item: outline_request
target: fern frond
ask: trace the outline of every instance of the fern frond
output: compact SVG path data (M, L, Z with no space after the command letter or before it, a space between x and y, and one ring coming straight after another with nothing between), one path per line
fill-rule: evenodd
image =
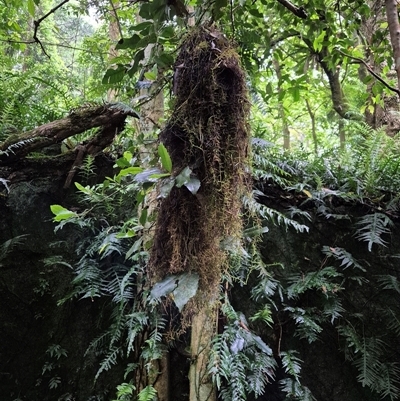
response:
M392 220L387 216L382 213L375 213L366 215L359 220L356 224L359 228L355 231L356 238L368 243L368 249L371 253L373 243L374 244L385 246L385 241L381 238L383 234L388 234L391 232L389 228L390 226L394 226Z
M15 247L23 243L23 241L26 237L26 235L22 235L11 238L0 245L0 261L4 259Z
M281 357L282 365L286 373L290 375L294 378L296 382L300 383L301 364L303 361L297 356L298 352L295 350L290 350L288 351L282 351L281 353Z
M343 276L343 274L338 272L335 267L329 266L320 270L311 272L304 274L294 274L288 278L288 282L292 284L287 289L287 294L289 299L297 298L300 295L310 290L317 290L327 295L337 293L341 289L339 283L332 279L338 278Z
M102 372L110 370L117 362L117 359L122 356L122 351L121 347L115 346L109 350L106 355L104 359L101 361L100 366L95 376L95 380L96 382Z
M383 290L392 290L400 294L400 283L396 276L390 275L378 275L377 278Z
M352 266L366 273L366 269L358 263L358 261L353 257L351 253L340 247L333 247L323 246L322 251L323 253L329 257L331 257L341 262L340 266L344 269L346 269Z
M243 203L246 209L251 213L255 215L259 215L264 218L268 221L270 221L279 226L283 226L287 229L290 227L294 228L296 231L301 233L309 231L309 227L285 216L284 214L274 209L272 209L262 204L257 202L255 198L243 197ZM262 192L258 191L254 191L254 195L257 199L258 196L263 196Z

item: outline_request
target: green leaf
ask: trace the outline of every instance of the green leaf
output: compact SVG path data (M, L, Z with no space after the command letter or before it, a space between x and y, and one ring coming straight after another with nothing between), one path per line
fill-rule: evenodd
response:
M172 275L167 277L160 282L156 283L153 287L150 292L150 300L154 302L154 301L158 300L163 297L168 295L168 294L172 293L177 286L177 277L176 275Z
M145 78L150 81L155 81L157 77L156 73L153 71L147 71L149 72L145 72L144 75Z
M130 29L136 31L143 31L145 29L154 25L153 22L147 21L145 21L131 27Z
M322 49L322 45L324 38L326 34L326 32L324 29L320 34L319 36L314 39L313 46L316 51L321 51Z
M142 389L138 395L138 397L139 401L154 401L155 398L157 393L153 386L149 385Z
M176 181L176 186L179 188L188 183L189 183L192 171L187 165L175 179Z
M56 222L59 222L63 220L66 220L71 218L78 217L78 214L67 209L61 206L61 205L56 204L50 206L51 212L56 216L52 219Z
M198 274L194 273L185 273L180 275L177 281L177 285L173 292L173 298L176 306L177 306L180 312L183 308L192 297L196 295L198 287L199 278Z
M160 174L164 174L162 172L159 168L151 168L146 170L145 170L135 176L135 181L142 184L148 182L156 182L157 180L156 175Z
M118 49L136 49L138 44L142 38L139 35L135 34L132 37L123 39L120 39L115 48Z
M126 67L122 65L118 65L117 68L112 68L107 70L102 80L102 84L113 84L121 82L124 77L126 73Z
M194 195L197 193L200 188L201 184L199 179L196 177L190 177L189 181L183 185Z
M223 11L222 9L227 6L228 2L227 0L215 0L213 11L213 16L215 21L222 17L223 15Z
M300 88L297 86L296 86L291 89L291 90L293 97L294 102L298 102L300 99Z
M159 192L158 199L162 198L166 198L168 196L172 189L175 184L175 179L171 177L162 184L159 190Z
M162 166L164 169L170 173L171 173L172 169L172 162L169 154L167 150L163 144L161 142L158 147L158 153L161 159Z
M150 292L150 301L154 302L170 294L172 294L173 299L180 312L187 303L196 293L198 288L199 276L195 273L182 273L184 274L168 276L160 282L154 285Z
M29 14L33 17L35 16L35 2L32 0L28 0L28 10Z
M76 188L87 195L91 196L93 193L93 191L87 186L88 187L83 187L82 185L77 182L75 182L75 186L78 187Z
M143 209L139 219L139 222L143 227L147 221L148 211L148 209L146 208L144 209Z
M133 167L128 167L121 170L118 175L119 176L121 177L129 175L136 175L144 171L142 167L137 167L131 166Z
M157 64L160 68L167 68L171 67L174 62L174 58L171 54L165 53L163 53L159 55L155 60Z

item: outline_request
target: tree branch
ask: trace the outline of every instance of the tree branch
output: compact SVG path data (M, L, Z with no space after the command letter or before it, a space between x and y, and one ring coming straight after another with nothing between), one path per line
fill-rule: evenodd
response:
M72 136L86 131L91 128L102 127L98 134L87 143L86 147L92 154L96 154L110 144L116 135L123 130L126 118L130 116L138 118L138 114L132 109L120 103L108 104L85 107L72 111L66 118L48 123L34 129L22 135L14 135L10 137L4 142L0 144L0 165L9 165L32 152L61 142L65 139Z
M45 50L43 45L39 38L37 37L38 29L41 23L58 9L68 2L70 1L68 0L64 0L52 9L46 14L39 19L38 20L34 20L34 31L33 38L35 42L39 44L44 54L49 58L51 58L50 57Z
M288 0L277 0L278 2L298 17L302 19L307 19L308 17L308 15L306 11L303 7L299 7L295 5Z
M400 97L400 91L399 89L392 86L387 82L380 76L375 72L373 70L370 65L366 63L363 59L356 57L353 56L342 51L338 49L337 50L338 52L347 57L355 61L360 64L363 64L371 75L384 85L385 87L394 92Z

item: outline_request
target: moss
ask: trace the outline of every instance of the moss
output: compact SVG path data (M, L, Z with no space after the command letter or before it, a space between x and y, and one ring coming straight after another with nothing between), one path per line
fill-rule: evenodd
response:
M217 292L221 274L228 266L226 252L219 246L226 237L240 238L242 229L240 214L241 208L241 198L247 190L245 170L247 164L249 138L247 122L249 107L244 73L234 46L213 26L195 28L184 40L175 64L175 106L167 125L160 135L160 139L165 145L171 156L175 175L188 165L201 183L200 189L195 196L185 188L173 188L169 196L161 204L149 266L149 273L155 280L172 273L194 271L198 273L200 278L200 290L204 292Z

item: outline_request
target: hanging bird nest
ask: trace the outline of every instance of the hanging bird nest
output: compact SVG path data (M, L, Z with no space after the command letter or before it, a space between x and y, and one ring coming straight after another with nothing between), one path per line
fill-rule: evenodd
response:
M174 187L167 198L163 200L159 211L157 225L149 265L149 273L159 278L171 274L185 272L195 272L199 274L199 288L206 292L217 290L221 274L227 267L227 254L221 245L224 240L239 243L242 229L241 216L241 198L247 190L246 170L248 163L249 132L247 123L249 108L244 73L234 47L216 28L203 26L194 29L183 42L175 64L174 85L175 103L171 117L160 136L172 159L173 172L176 176L188 165L201 184L199 191L194 195L185 187Z

